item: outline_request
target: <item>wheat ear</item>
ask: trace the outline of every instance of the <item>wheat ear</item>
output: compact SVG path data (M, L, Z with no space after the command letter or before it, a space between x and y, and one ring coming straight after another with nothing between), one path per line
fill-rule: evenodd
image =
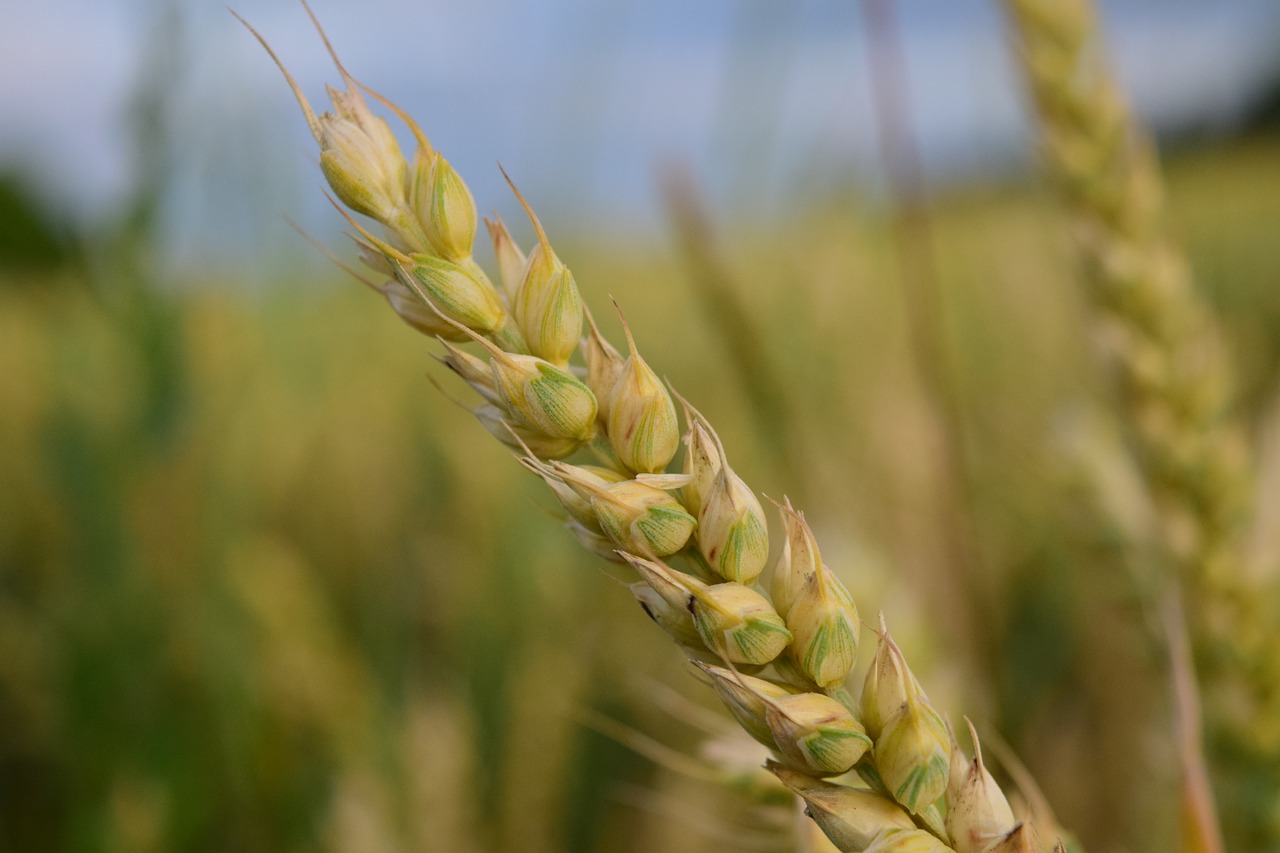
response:
M757 583L770 561L768 525L760 500L730 465L726 449L709 421L682 398L683 436L673 395L642 356L626 320L623 350L606 341L587 313L587 336L580 342L585 314L573 275L557 254L531 207L512 185L538 240L526 255L498 219L487 222L499 262L500 291L470 257L478 218L467 186L399 108L357 84L339 63L346 91L330 90L334 111L316 115L295 85L295 92L319 144L324 175L342 204L387 229L385 240L347 216L367 265L387 281L378 288L413 329L442 338L442 361L478 393L475 414L496 437L518 451L521 463L548 484L564 509L565 525L594 553L633 566L640 579L630 588L646 612L674 639L744 729L774 753L768 768L808 804L808 811L839 850L905 853L909 851L1042 851L1033 815L1018 818L984 766L975 735L973 761L966 760L880 618L876 656L857 701L845 687L857 651L861 624L850 593L822 559L815 537L802 515L786 502L778 506L786 536L767 593ZM418 143L412 164L405 159L383 119L370 112L365 92L405 121ZM593 452L599 464L572 464L563 460L581 451ZM474 354L448 342L472 341L481 349ZM682 442L685 447L680 471L670 470ZM857 775L859 785L825 780Z
M1253 800L1280 802L1280 739L1273 734L1280 715L1280 679L1273 647L1280 596L1250 581L1243 558L1241 529L1251 510L1245 436L1231 417L1232 367L1214 318L1194 292L1186 260L1170 237L1162 209L1162 188L1155 148L1137 127L1101 55L1096 18L1090 0L1004 0L1042 132L1045 162L1070 205L1087 280L1089 307L1118 375L1121 401L1132 444L1154 504L1159 525L1157 558L1169 567L1169 582L1182 585L1189 629L1200 668L1211 742L1228 744L1223 753L1245 757ZM1280 843L1280 818L1272 804L1243 819L1249 847L1273 849ZM1223 696L1247 699L1247 710L1227 709Z

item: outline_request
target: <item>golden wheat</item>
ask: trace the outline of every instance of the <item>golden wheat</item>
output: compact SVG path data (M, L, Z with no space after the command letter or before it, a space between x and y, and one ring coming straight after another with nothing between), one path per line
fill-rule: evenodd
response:
M564 511L565 526L592 552L634 568L639 578L630 589L647 614L672 638L744 730L771 751L770 771L807 804L808 812L838 849L848 851L1042 851L1053 846L1057 832L1046 814L1016 813L984 766L975 734L973 760L967 760L880 618L875 656L858 699L844 686L855 664L861 625L851 594L826 564L804 515L785 501L777 506L785 535L767 592L758 582L770 563L769 525L761 501L731 466L726 449L710 421L680 396L684 430L671 392L645 360L625 319L626 354L605 339L582 304L576 283L529 204L511 184L536 233L537 243L525 254L500 220L485 221L498 258L500 289L471 257L479 218L467 186L414 121L388 100L355 82L333 55L346 90L330 90L333 111L317 114L278 59L320 147L320 164L330 186L342 204L387 229L380 238L345 212L366 264L379 278L366 280L412 328L441 340L443 362L478 394L472 411L494 436L518 452L521 463L548 484ZM371 110L366 94L404 121L417 144L411 161L404 157L386 121ZM589 453L592 463L565 461ZM684 451L678 470L672 465L683 443Z

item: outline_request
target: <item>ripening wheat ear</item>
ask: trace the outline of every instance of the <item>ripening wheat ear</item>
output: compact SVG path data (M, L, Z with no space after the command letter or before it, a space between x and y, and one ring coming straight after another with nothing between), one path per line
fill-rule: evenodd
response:
M950 733L881 621L878 650L859 702L846 688L859 641L859 619L851 596L824 560L805 518L786 501L778 506L786 536L773 570L772 595L756 584L769 563L768 524L759 498L732 466L726 448L709 421L683 398L684 434L670 392L641 353L638 336L624 320L625 352L606 341L582 305L575 281L528 202L512 188L536 232L537 244L525 254L498 219L486 221L498 257L500 290L471 258L476 218L468 188L410 119L382 96L373 96L407 124L419 143L412 166L407 162L383 120L369 111L358 84L338 65L348 91L329 90L335 111L316 115L292 79L291 84L320 147L325 177L342 203L388 230L384 240L346 214L366 265L385 281L376 286L411 327L442 340L442 361L478 394L473 411L494 436L519 452L522 465L553 489L568 528L591 552L632 565L639 579L629 587L647 614L699 668L736 721L774 754L771 771L808 804L809 812L840 851L977 853L1048 850L1028 820L1017 820L978 759L979 782L955 785ZM679 470L669 470L681 444L686 448ZM566 460L578 453L593 453L595 462ZM468 341L480 347L474 353L454 344Z
M1280 673L1274 640L1280 630L1280 590L1251 581L1243 556L1242 527L1251 512L1246 441L1230 413L1234 373L1216 321L1193 289L1187 262L1169 235L1162 209L1162 188L1154 146L1135 124L1100 52L1097 22L1089 0L1005 0L1042 133L1046 164L1070 204L1088 280L1092 320L1109 347L1119 381L1124 416L1159 522L1160 559L1169 569L1167 583L1181 586L1206 704L1207 741L1225 746L1216 757L1219 779L1240 794L1223 803L1225 820L1241 846L1270 849L1280 846L1280 822L1273 804L1280 801L1280 739L1270 735L1280 715ZM1208 838L1217 833L1202 801L1200 817L1189 819Z
M1193 289L1185 259L1168 234L1161 205L1162 188L1154 148L1132 121L1123 99L1100 56L1096 25L1087 0L1006 0L1042 129L1046 161L1072 207L1079 246L1089 275L1091 307L1104 330L1125 396L1128 419L1150 488L1160 511L1168 558L1190 583L1204 587L1238 574L1238 534L1247 498L1241 434L1228 415L1233 378L1219 328Z

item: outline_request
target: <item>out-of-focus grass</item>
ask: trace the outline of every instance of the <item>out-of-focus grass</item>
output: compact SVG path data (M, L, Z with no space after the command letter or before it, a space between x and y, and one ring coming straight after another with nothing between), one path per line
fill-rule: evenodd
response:
M18 849L543 849L594 849L604 813L619 811L599 782L638 763L632 755L577 726L576 708L599 707L626 721L635 713L616 699L629 685L617 663L649 633L631 603L537 508L548 502L505 453L488 445L479 426L426 384L427 346L360 289L289 283L264 303L200 291L182 299L175 331L181 368L168 441L146 440L148 366L130 327L78 288L53 282L0 295L6 369L0 379L3 495L0 690L4 730L0 834ZM633 672L669 680L680 670L676 660L650 654Z
M705 798L736 827L751 804L672 777L577 723L578 709L592 707L690 751L697 742L635 687L652 676L708 701L631 600L538 509L551 500L475 423L427 384L430 347L357 286L287 282L261 300L211 286L153 299L172 320L168 348L150 346L127 312L54 275L34 282L23 272L24 287L0 288L0 846L25 850L695 850L723 842L654 793ZM778 498L802 480L823 550L866 608L885 606L938 699L1012 738L1069 824L1094 843L1160 850L1161 796L1145 745L1163 718L1164 687L1139 625L1113 526L1092 509L1064 436L1104 395L1083 327L1063 222L1042 192L978 187L948 196L936 208L951 362L966 427L967 498L984 559L969 600L985 656L979 673L950 669L932 589L947 555L938 553L936 435L910 360L885 223L853 203L833 202L790 228L732 239L731 264L794 404L805 470L780 470L778 451L756 430L675 257L655 247L562 239L558 248L611 333L605 294L617 296L652 363L715 420L747 481ZM1243 415L1258 419L1272 400L1280 349L1280 258L1271 224L1280 220L1280 147L1259 143L1185 158L1171 168L1171 204L1202 284L1223 312L1244 371Z

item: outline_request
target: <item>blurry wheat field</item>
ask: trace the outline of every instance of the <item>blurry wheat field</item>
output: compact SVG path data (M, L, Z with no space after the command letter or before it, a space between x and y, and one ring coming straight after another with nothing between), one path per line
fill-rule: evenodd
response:
M708 708L714 704L619 586L557 526L539 484L424 376L452 385L423 342L351 281L284 281L261 297L213 280L121 301L87 287L74 272L0 274L0 850L92 851L721 850L752 820L750 799L665 770L582 724L595 711L683 750L696 751L700 733L659 698L663 682ZM1099 419L1106 432L1107 385L1086 333L1065 220L1042 186L981 186L951 191L934 203L949 385L955 389L965 453L964 506L978 545L980 572L956 582L939 535L939 430L913 365L888 224L871 201L837 195L784 226L722 233L718 246L757 330L756 344L782 381L795 453L781 452L774 429L753 419L724 343L708 330L688 271L669 245L562 233L556 243L609 334L619 327L603 308L615 296L656 368L717 421L744 477L770 495L802 501L835 568L861 603L882 602L932 691L1010 741L1089 849L1169 850L1168 781L1172 756L1158 748L1165 700L1158 665L1143 641L1116 529L1086 492L1079 446ZM1280 489L1280 373L1280 143L1261 139L1182 155L1167 168L1172 218L1205 293L1221 313L1242 371L1240 412L1264 443L1261 484ZM958 643L984 674L942 665ZM1255 545L1265 553L1280 532L1262 524Z

